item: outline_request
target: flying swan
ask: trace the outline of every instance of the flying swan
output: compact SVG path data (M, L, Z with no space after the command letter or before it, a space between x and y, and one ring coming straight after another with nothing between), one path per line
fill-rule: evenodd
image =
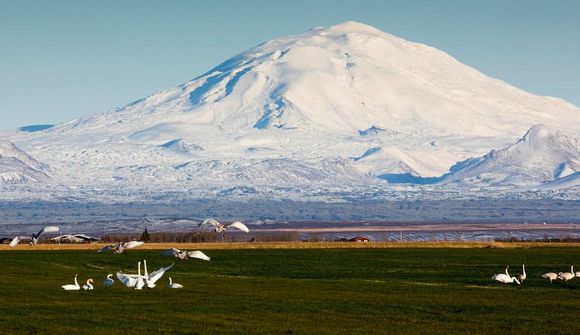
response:
M131 241L129 242L118 242L117 244L113 244L105 246L97 251L99 253L113 250L114 253L119 254L123 253L126 249L132 249L140 246L144 244L146 242L138 241Z
M166 250L163 254L166 256L172 256L181 259L195 258L207 261L210 261L211 258L203 253L203 252L198 250L192 251L183 251L179 249L173 248Z
M198 226L203 226L208 225L214 227L213 231L217 233L222 233L222 237L225 236L225 232L226 232L228 228L234 228L241 231L248 233L249 233L249 228L245 225L239 221L236 221L231 223L223 224L214 219L210 218L209 218L200 223Z

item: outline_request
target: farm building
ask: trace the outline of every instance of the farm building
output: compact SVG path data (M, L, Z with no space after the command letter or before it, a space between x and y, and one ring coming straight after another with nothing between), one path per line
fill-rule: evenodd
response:
M353 242L369 242L369 239L365 237L358 236L353 238L352 238L348 241Z
M58 243L93 243L98 241L101 239L83 234L74 234L76 235L66 234L68 235L63 235L52 238L51 241Z

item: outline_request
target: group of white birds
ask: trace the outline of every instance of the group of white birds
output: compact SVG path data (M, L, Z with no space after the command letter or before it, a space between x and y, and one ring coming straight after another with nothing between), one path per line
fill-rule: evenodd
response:
M128 274L118 271L116 274L117 279L124 285L135 290L141 290L145 287L151 289L157 286L157 282L162 278L164 274L174 266L174 263L166 267L163 267L149 274L148 272L146 259L138 262L138 267L137 274ZM76 274L74 278L74 284L61 285L61 289L68 291L89 290L94 290L93 279L89 278L81 288L77 280L78 274ZM112 279L113 274L108 274L104 280L102 285L106 288L109 288L113 286L115 282L113 278ZM173 282L172 278L168 276L169 282L165 287L173 289L183 288L183 285ZM141 265L143 261L144 273L141 273Z
M509 266L510 265L506 266L505 273L495 274L490 278L498 282L505 284L517 283L519 285L523 283L527 279L527 275L525 269L525 263L522 266L522 272L517 274L516 276L511 276L508 272ZM566 282L576 277L580 277L580 272L574 273L573 266L572 264L569 272L560 272L556 274L555 272L548 272L541 275L541 277L547 280L551 284L555 280L562 280Z
M230 223L221 223L213 218L209 218L199 223L198 227L208 226L212 227L214 232L222 234L222 237L225 236L226 231L231 228L239 230L243 232L249 233L249 229L246 225L239 221L235 221ZM45 226L37 233L33 233L29 236L23 235L15 236L8 245L13 248L23 241L29 241L31 245L36 245L41 235L48 233L55 233L60 231L59 226ZM142 245L145 242L135 241L128 242L121 242L103 247L98 252L112 251L118 254L123 253L127 249L131 249Z
M138 274L126 274L120 271L115 274L121 283L128 287L136 290L140 290L146 287L150 289L156 287L156 282L169 270L174 266L174 263L166 267L163 267L149 274L147 268L147 264L146 260L143 260L144 274L141 274L141 261L138 262ZM183 286L172 281L171 277L169 277L169 283L166 288L182 288Z
M60 286L65 290L68 291L76 291L81 290L81 288L84 290L93 290L94 288L95 287L91 284L94 282L92 278L89 278L86 282L82 287L79 284L77 280L79 274L75 274L74 280L74 284L69 284Z
M560 272L557 274L553 272L549 272L542 274L542 278L545 278L550 284L555 280L562 280L566 282L576 277L580 278L580 271L578 272L574 272L573 265L571 265L570 272Z
M137 262L137 274L129 274L118 271L116 274L117 279L124 285L135 290L141 290L145 287L151 289L157 286L156 282L169 270L173 267L175 263L157 270L149 274L147 267L147 260ZM239 221L223 224L214 219L206 219L197 226L212 226L215 233L222 233L222 238L229 227L248 233L249 231L248 227ZM201 259L209 262L211 258L199 250L188 251L172 248L162 252L166 256L170 256L184 260L190 258ZM144 245L143 241L131 241L127 242L119 242L115 244L108 245L98 250L99 253L103 252L112 251L117 254L121 254L127 249L131 249ZM86 283L81 287L77 282L78 273L74 278L74 284L69 284L61 286L63 290L69 291L86 290L94 290L93 279L88 279ZM105 288L109 288L113 286L115 282L112 276L114 275L109 273L102 283ZM173 282L172 278L168 277L169 282L165 287L175 289L183 288L183 285ZM46 227L33 237L37 237L44 232L51 232L58 231L58 227ZM141 264L143 264L144 274L141 273Z
M21 241L29 241L31 245L35 245L38 244L38 241L41 235L45 233L52 233L57 232L61 229L57 226L46 226L41 229L37 234L33 233L29 236L15 236L8 245L13 248L14 247L18 245Z

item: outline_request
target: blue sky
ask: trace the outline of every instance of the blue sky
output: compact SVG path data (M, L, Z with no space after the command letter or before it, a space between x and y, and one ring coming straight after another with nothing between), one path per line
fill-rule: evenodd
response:
M536 94L560 97L580 106L580 0L539 1L524 0L352 1L284 1L130 1L58 1L0 0L0 130L31 124L56 123L87 115L103 112L163 89L175 86L194 78L233 55L270 39L302 32L314 26L326 26L349 20L362 22L409 40L432 45L487 74Z

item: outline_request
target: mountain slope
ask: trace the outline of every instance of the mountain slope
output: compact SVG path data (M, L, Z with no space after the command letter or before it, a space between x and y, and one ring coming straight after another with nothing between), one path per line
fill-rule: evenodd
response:
M275 189L283 197L303 198L327 192L345 194L389 194L399 189L391 180L417 184L416 192L428 192L422 184L437 185L455 164L509 145L537 123L565 134L578 134L580 120L580 108L559 99L532 95L496 79L490 78L437 49L402 39L357 22L346 22L332 27L315 28L301 34L272 40L233 57L202 75L178 87L166 90L105 113L77 119L37 132L18 131L8 135L9 139L52 167L54 178L70 189L99 190L98 194L135 192L185 194L191 197L213 195L237 187L269 197ZM456 174L458 187L470 188L470 180L490 169L514 174L513 191L548 181L547 167L535 167L534 162L515 159L502 165L498 160L486 160ZM577 170L578 152L571 149L566 165L551 175L561 177ZM552 149L561 147L545 143L545 153L541 157L564 163ZM512 163L517 166L533 165L530 169L508 168ZM511 177L494 181L499 185ZM515 148L508 156L517 157Z
M48 165L39 162L10 142L0 141L0 184L12 184L34 182L44 182L49 180L49 169Z
M501 150L493 151L482 157L471 159L456 166L444 182L452 182L461 181L467 183L484 183L489 185L500 184L510 184L514 185L536 183L554 183L558 180L576 174L580 171L580 143L578 139L566 136L558 132L550 130L541 124L533 127L520 139L514 144Z

